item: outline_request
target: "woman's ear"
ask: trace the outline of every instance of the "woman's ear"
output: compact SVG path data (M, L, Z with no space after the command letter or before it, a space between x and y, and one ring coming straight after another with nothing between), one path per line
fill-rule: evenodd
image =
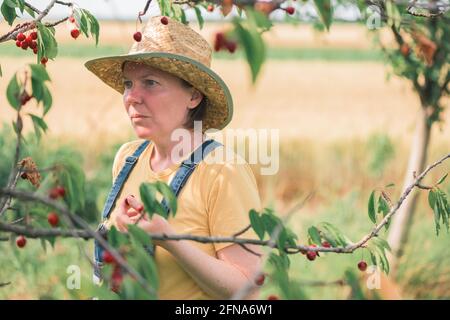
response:
M199 105L203 98L204 97L202 93L198 90L194 88L193 89L193 90L190 101L191 101L188 108L191 109L193 109Z

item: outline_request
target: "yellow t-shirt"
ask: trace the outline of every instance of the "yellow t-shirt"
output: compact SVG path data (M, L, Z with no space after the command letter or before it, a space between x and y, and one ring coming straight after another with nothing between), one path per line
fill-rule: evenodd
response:
M217 152L224 153L226 147L219 146L209 154L198 165L179 194L177 200L178 208L175 217L171 215L168 220L177 233L201 236L230 236L245 228L250 223L248 213L250 209L261 210L261 203L255 178L249 165L241 158L232 151L233 158L217 163L208 162L208 157L215 157ZM167 250L157 246L155 254L160 286L158 291L159 299L211 299L182 268ZM179 163L157 173L150 168L150 157L154 144L150 143L140 156L116 200L116 205L128 195L133 194L140 202L139 187L141 183L148 182L163 181L169 185L178 168ZM144 140L137 140L123 144L115 156L112 173L114 181L123 165L126 157L130 156ZM216 252L234 243L209 243L205 244L193 241L190 242L211 256L217 257ZM110 217L106 224L107 228L114 224L117 208L113 207ZM255 233L251 228L239 237L258 239Z

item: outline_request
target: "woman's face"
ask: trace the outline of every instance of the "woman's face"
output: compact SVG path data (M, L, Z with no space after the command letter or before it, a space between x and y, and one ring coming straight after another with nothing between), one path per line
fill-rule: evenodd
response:
M192 88L187 88L178 77L144 64L133 62L126 62L123 71L123 81L124 89L123 100L125 108L138 137L142 139L167 139L175 129L182 128L187 118L188 111L198 106L203 97L200 92Z

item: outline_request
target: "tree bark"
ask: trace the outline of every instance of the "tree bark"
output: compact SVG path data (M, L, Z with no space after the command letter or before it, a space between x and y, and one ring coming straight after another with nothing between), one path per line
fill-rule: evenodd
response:
M405 200L401 207L392 220L387 241L391 247L392 251L388 256L389 263L391 267L391 276L395 277L398 270L398 262L403 253L404 245L406 244L411 227L417 201L418 191L414 190L412 195ZM424 169L427 156L430 137L431 126L429 124L426 107L422 107L420 110L412 143L407 170L405 174L402 192L409 185L413 182L414 178L413 173L421 173Z

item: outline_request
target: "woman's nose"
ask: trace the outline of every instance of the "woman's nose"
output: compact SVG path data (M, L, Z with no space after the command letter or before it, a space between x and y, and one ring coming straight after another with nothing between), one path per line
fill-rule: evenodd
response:
M137 86L133 86L130 88L125 90L124 95L124 99L125 103L129 105L132 104L140 104L142 101L142 96L139 89Z

